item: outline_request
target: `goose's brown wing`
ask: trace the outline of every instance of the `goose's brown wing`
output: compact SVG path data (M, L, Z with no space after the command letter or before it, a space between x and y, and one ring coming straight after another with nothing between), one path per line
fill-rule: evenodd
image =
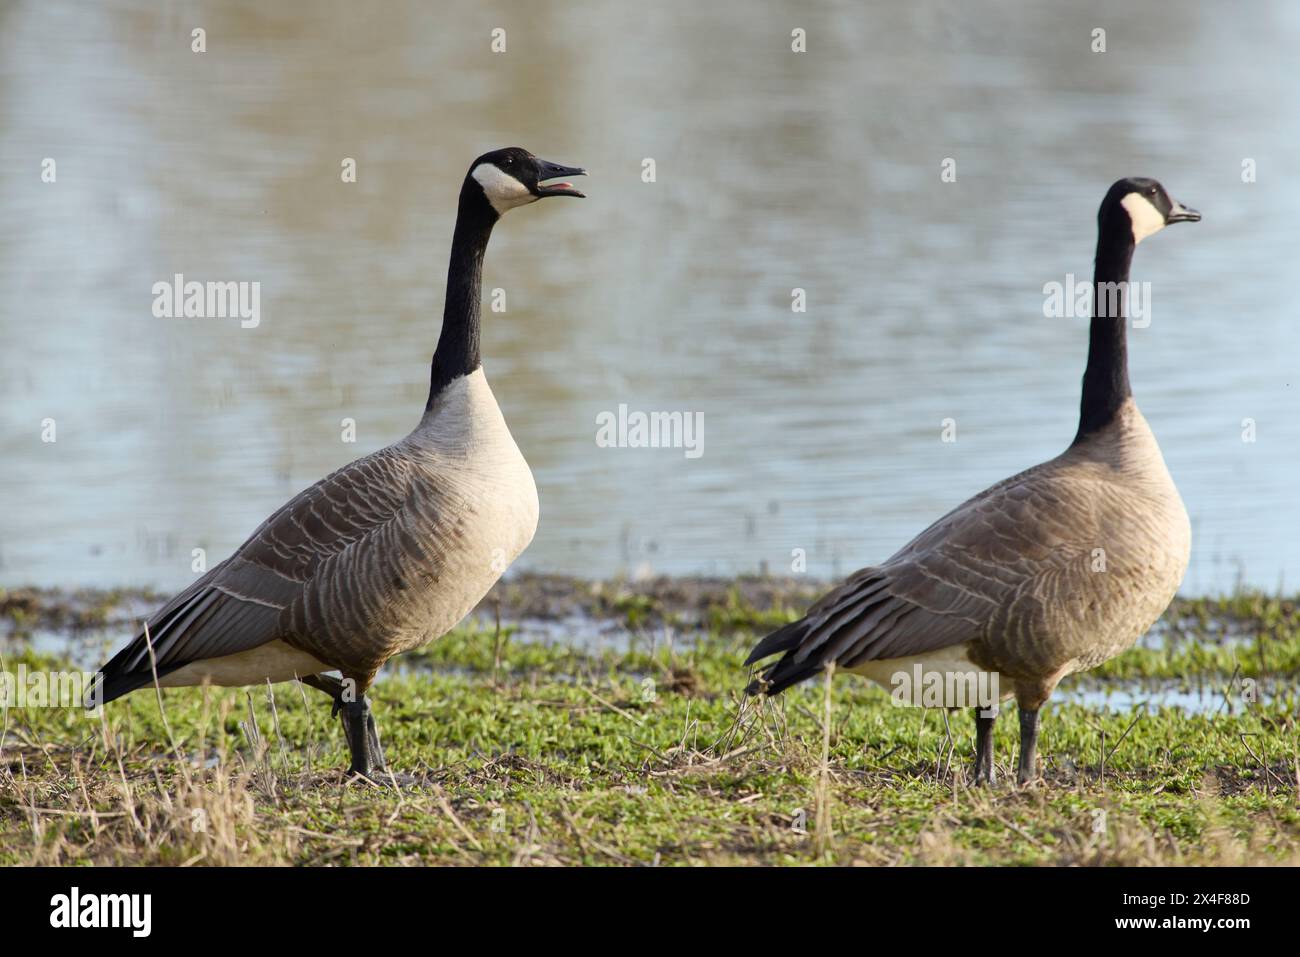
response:
M299 600L325 560L348 549L364 550L377 538L404 537L395 529L411 499L415 467L392 445L341 468L293 498L272 515L229 557L171 600L148 620L148 641L144 629L104 666L103 703L153 681L149 644L160 676L197 660L228 656L285 636L285 612Z
M850 668L866 661L919 655L984 637L994 629L1014 627L1034 620L1055 576L1085 570L1087 527L1097 523L1087 504L1093 496L1080 493L1081 476L1064 482L1054 461L1003 481L948 513L883 564L862 569L813 605L804 617L767 636L750 654L747 665L782 651L786 654L748 688L773 694L822 670L831 661Z

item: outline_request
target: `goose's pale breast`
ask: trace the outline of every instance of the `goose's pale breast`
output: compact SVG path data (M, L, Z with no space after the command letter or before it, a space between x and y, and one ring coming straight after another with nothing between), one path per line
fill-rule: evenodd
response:
M428 480L423 489L429 500L420 512L430 520L415 527L425 532L429 544L438 554L442 586L430 588L424 597L426 620L410 638L416 644L439 636L466 616L534 538L539 516L539 501L532 472L511 435L481 369L466 377L464 389L451 397L426 430L424 423L412 439L413 446L429 455ZM444 444L451 444L456 451L443 451Z

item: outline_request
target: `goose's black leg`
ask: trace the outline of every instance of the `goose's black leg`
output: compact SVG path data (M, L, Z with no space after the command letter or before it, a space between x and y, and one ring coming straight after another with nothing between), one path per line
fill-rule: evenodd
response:
M367 731L368 749L373 771L385 772L387 768L373 714L367 706Z
M1036 757L1039 725L1038 727L1039 709L1028 710L1022 706L1019 710L1020 730L1020 747L1018 771L1018 783L1022 786L1037 778Z
M974 782L976 786L984 784L993 784L995 780L993 745L993 730L998 711L991 709L975 708L976 734L976 755L974 771Z
M376 725L366 697L362 695L359 700L353 702L343 701L343 683L340 679L321 674L303 677L299 679L303 683L329 694L335 700L331 717L343 713L343 729L351 757L349 773L374 778L372 772L383 772L386 767Z
M351 753L350 773L373 779L377 773L384 770L384 760L378 738L376 726L366 697L362 695L357 701L344 702L342 706L345 734L348 740Z

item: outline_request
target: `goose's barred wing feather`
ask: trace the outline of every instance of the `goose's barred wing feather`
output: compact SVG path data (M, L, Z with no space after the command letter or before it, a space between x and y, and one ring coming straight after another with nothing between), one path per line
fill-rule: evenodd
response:
M340 468L293 498L263 522L230 558L218 565L172 599L148 620L148 642L144 629L102 668L104 703L153 681L149 642L160 677L190 662L234 654L285 636L285 611L301 598L324 561L347 549L365 549L378 532L402 518L411 499L416 466L393 445Z
M1074 494L1055 478L1053 463L1045 463L991 487L944 516L883 564L862 569L813 605L804 617L765 637L745 661L749 665L782 651L786 654L747 689L774 694L815 674L833 661L840 667L854 667L867 661L920 655L981 638L992 629L1009 627L1012 622L1032 621L1053 578L1084 567L1080 529L1090 525L1085 496Z

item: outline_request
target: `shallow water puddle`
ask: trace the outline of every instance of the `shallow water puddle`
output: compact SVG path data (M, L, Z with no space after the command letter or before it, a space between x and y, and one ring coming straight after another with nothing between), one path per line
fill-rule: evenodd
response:
M1059 689L1053 696L1052 701L1075 703L1093 710L1102 710L1114 713L1128 713L1138 708L1153 714L1163 708L1176 708L1191 714L1241 714L1253 706L1271 704L1283 697L1283 689L1273 682L1257 683L1249 693L1254 701L1247 701L1248 693L1240 678L1234 682L1226 675L1214 682L1208 680L1194 687L1159 679L1112 682L1084 682L1074 687Z

